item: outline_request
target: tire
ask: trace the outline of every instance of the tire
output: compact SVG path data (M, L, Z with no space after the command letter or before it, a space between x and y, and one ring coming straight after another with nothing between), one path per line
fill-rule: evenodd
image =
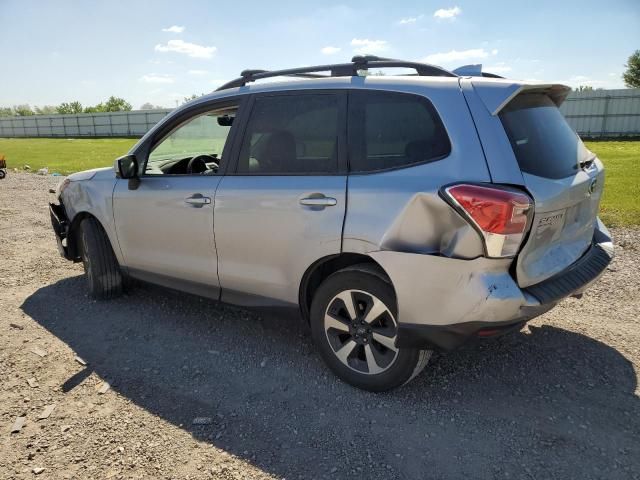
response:
M310 313L312 337L323 359L338 377L349 384L365 390L377 392L389 390L407 383L420 373L427 363L432 352L428 350L398 349L393 342L397 333L397 309L394 291L388 279L369 265L365 264L346 268L331 275L318 287L313 298ZM351 300L351 308L346 304Z
M107 236L100 224L95 218L89 217L81 221L80 230L81 255L90 297L97 299L108 299L116 297L122 293L123 283L119 265Z
M6 172L4 170L0 169L0 179L4 179L6 175Z

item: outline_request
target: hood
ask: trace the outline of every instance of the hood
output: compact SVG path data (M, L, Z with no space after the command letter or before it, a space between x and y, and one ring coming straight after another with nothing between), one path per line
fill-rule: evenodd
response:
M95 178L100 179L113 178L115 175L113 167L104 167L73 173L67 177L69 181L77 181L90 180Z

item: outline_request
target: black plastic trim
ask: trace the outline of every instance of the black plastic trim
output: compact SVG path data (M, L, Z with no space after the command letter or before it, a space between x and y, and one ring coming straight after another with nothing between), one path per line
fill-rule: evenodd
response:
M475 321L449 325L431 325L399 323L396 344L397 348L420 349L432 349L446 351L457 348L475 336L483 329L499 331L487 338L493 338L522 328L527 321L537 315L531 315L519 319L502 322L489 322Z
M62 242L63 240L68 238L69 226L69 222L64 206L60 204L49 203L49 209L51 222L56 238L61 256L68 260L75 260L70 253L68 246L64 246Z
M247 83L262 79L281 76L312 78L326 78L344 76L357 76L359 71L378 68L413 68L419 76L430 76L457 77L456 74L437 66L429 64L367 55L365 56L354 56L350 63L320 65L294 68L272 71L254 69L241 72L241 76L219 87L218 91L232 88L245 86ZM313 75L319 72L329 71L330 75Z
M523 289L527 293L533 296L543 304L555 302L579 290L595 280L602 274L613 258L613 251L598 244L592 244L585 254L578 260L565 270L547 280Z

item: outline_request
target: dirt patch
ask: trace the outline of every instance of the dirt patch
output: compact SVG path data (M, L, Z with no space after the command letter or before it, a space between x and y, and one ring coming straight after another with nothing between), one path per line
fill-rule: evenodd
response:
M299 319L247 311L146 285L113 302L96 302L86 298L82 269L59 258L48 219L48 189L56 185L56 178L11 173L0 184L1 263L0 268L0 478L8 478L380 478L640 478L640 404L638 382L640 355L640 229L615 230L617 257L601 281L580 300L570 299L531 323L523 332L494 341L469 345L447 356L437 356L414 382L394 392L376 395L356 390L338 381L324 366ZM19 417L26 417L18 433L10 433Z

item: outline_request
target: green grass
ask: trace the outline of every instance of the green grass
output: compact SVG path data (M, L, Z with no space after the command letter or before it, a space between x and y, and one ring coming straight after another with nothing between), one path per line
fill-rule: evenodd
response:
M132 139L9 139L0 138L0 156L4 154L9 168L21 168L27 163L33 171L46 166L51 174L55 172L66 174L87 169L112 165L115 158L125 154L136 141ZM640 225L640 141L595 141L586 143L589 149L596 153L605 164L606 170L605 191L601 205L601 217L608 226Z
M5 155L8 168L14 168L22 169L25 164L29 165L34 172L43 167L48 167L50 173L68 174L79 171L100 167L112 166L115 159L120 156L125 155L137 140L120 138L110 139L44 139L0 138L0 156Z
M604 223L608 226L640 225L640 141L595 141L585 143L590 150L597 154L604 164L606 169L605 174L605 189L600 209L600 215Z

